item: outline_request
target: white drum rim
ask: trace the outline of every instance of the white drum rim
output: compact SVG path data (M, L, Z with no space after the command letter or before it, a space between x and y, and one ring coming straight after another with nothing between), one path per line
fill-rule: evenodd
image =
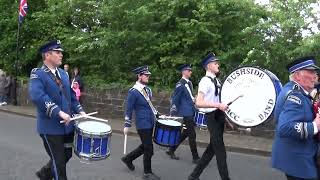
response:
M257 66L252 66L246 65L244 66L238 67L232 70L231 73L226 76L225 81L226 81L231 74L236 71L240 69L247 68L251 68L258 69L258 70L263 72L268 78L273 85L274 94L276 97L277 92L272 78L268 72L270 72L280 81L279 79L274 73L267 69ZM233 120L234 119L230 118L228 113L225 113L227 118L236 124L243 127L255 127L264 123L270 119L270 118L273 114L274 109L275 107L275 103L271 112L268 117L264 120L254 125L246 125ZM222 90L225 85L225 82L224 82L221 87L221 93L222 95ZM220 99L222 99L222 97L220 94ZM275 100L276 102L276 99Z
M76 124L76 126L80 131L90 135L94 135L109 134L113 131L112 130L111 126L106 123L96 121L88 120L86 121L82 121ZM88 129L81 128L80 126L81 124L85 124L86 123L94 123L106 126L107 127L106 131L93 132L88 130Z
M181 127L182 125L180 122L168 119L160 119L156 121L160 122L159 123L164 125L176 127ZM174 122L175 124L162 123L165 122Z

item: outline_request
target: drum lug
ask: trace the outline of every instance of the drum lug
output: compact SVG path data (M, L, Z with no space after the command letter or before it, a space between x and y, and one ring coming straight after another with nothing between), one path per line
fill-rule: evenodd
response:
M91 137L90 148L90 153L92 156L93 153L94 143L94 139L95 138Z

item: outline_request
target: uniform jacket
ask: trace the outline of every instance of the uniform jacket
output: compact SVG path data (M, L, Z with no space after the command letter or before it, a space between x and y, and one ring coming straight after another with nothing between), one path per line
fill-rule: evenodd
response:
M317 175L315 161L314 159L317 151L317 147L314 135L314 128L313 124L314 116L311 97L307 94L304 91L298 84L292 81L285 85L280 93L276 104L275 111L276 129L275 138L272 150L272 166L275 168L280 170L289 175L301 178L315 178Z
M187 82L185 79L181 78L179 82L177 83L173 94L171 98L171 105L170 114L173 115L181 116L185 117L190 116L194 116L195 110L193 98L194 100L194 98L192 94L192 88Z
M61 119L58 114L60 110L70 115L70 116L74 113L78 113L83 110L81 106L77 100L74 92L71 88L68 75L65 71L59 68L57 69L60 75L61 81L62 86L60 87L54 79L47 73L51 73L54 77L53 73L46 67L44 66L41 68L36 68L31 71L29 86L29 95L31 99L37 108L37 130L39 134L59 135L68 134L74 130L74 124L72 121L67 127L64 123L60 123Z
M132 121L132 117L133 111L135 112L136 128L139 129L150 129L154 127L155 114L148 103L148 102L142 93L143 88L142 84L138 83L137 82L135 86L129 90L127 99L126 103L125 120L125 127L131 127ZM150 88L146 87L146 90L151 101L152 95L152 93Z

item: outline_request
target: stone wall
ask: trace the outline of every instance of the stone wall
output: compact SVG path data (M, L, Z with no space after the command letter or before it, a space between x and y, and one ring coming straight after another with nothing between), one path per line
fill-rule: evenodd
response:
M124 117L125 103L128 91L128 89L104 89L90 88L86 88L86 92L83 93L82 104L86 111L87 112L99 111L99 116L108 119L117 119L122 120ZM251 128L251 132L250 133L240 130L232 130L227 128L227 133L244 134L250 134L250 135L263 137L272 138L274 134L274 123L272 119L271 119L256 127ZM169 100L170 94L163 92L153 92L153 98L152 102L159 112L163 114L169 114ZM18 82L18 105L22 105L32 106L32 102L29 100L27 82Z
M86 88L86 92L82 93L82 104L86 111L87 112L98 111L100 116L107 118L122 119L124 118L125 103L128 91L128 89L106 89ZM169 114L169 99L170 95L166 93L160 92L153 92L153 97L152 101L157 110L163 114ZM25 106L23 105L32 106L32 103L29 98L28 93L28 86L26 82L19 82L18 87L18 105Z

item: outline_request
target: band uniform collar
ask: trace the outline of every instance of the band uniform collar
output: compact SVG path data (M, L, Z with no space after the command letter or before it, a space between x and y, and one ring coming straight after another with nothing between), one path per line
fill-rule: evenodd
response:
M217 76L215 74L208 71L206 71L206 76L208 76L212 78L215 78Z
M135 85L140 91L144 89L146 86L138 81L137 80Z
M294 81L293 82L293 83L300 87L302 90L306 95L310 95L310 92L306 91L298 82Z
M44 63L44 66L48 68L54 75L55 73L58 69L56 66L56 68L52 68L50 67ZM59 76L60 76L59 70L58 72Z
M182 77L182 79L184 79L188 84L190 80L186 78Z

